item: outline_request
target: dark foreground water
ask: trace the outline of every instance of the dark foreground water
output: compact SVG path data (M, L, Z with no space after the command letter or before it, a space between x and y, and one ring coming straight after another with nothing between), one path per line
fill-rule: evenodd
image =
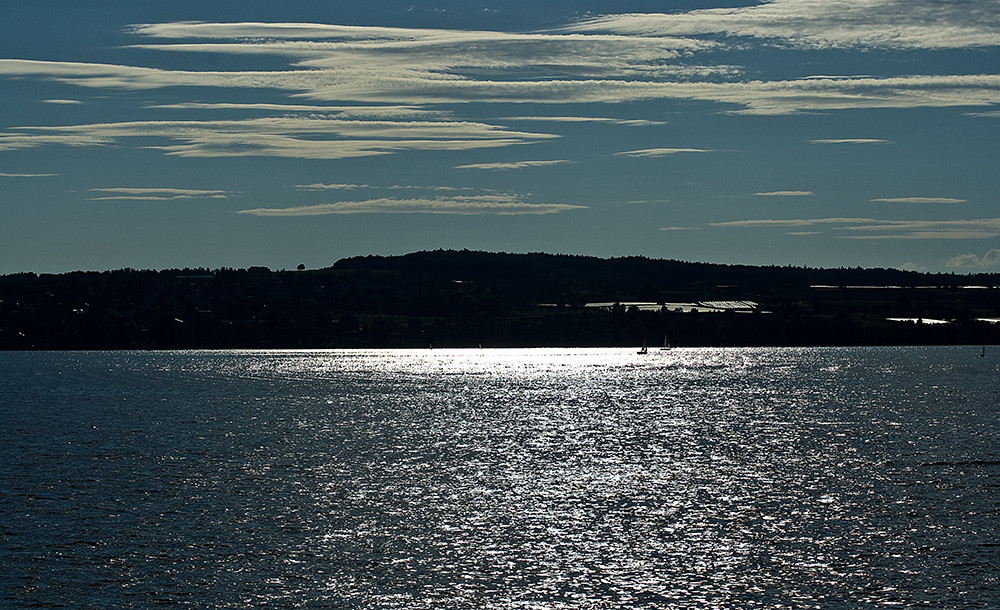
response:
M865 608L869 607L1000 608L1000 354L953 348L669 350L640 356L634 350L538 350L98 353L0 353L0 607L150 608L155 606L354 608Z

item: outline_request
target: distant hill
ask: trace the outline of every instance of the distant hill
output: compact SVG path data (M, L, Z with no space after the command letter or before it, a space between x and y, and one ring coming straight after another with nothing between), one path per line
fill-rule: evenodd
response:
M668 332L674 345L789 345L962 344L1000 341L1000 326L983 320L1000 316L1000 275L927 274L887 269L823 269L706 264L636 257L604 258L536 253L517 254L443 250L395 256L367 256L342 259L329 268L304 271L272 271L266 268L83 272L52 275L20 274L0 276L0 349L322 348L343 347L506 346L601 346L658 344ZM710 304L724 309L734 303L755 305L713 313ZM939 324L892 321L888 318L948 322Z

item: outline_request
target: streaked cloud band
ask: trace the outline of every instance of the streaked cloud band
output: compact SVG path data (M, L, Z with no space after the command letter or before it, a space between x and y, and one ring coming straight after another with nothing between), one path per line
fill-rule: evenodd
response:
M429 199L422 198L406 199L380 198L360 201L347 201L332 203L282 208L262 208L242 210L238 213L258 216L314 216L336 214L437 214L464 215L545 215L586 208L586 206L554 203L530 203L513 196L470 196L464 197Z
M948 240L979 239L1000 237L1000 218L987 218L968 220L884 220L869 218L831 218L796 219L767 219L731 221L711 223L709 226L735 228L755 228L782 227L795 228L828 226L838 232L838 236L851 239L875 240L896 239L908 240L921 239L944 239Z

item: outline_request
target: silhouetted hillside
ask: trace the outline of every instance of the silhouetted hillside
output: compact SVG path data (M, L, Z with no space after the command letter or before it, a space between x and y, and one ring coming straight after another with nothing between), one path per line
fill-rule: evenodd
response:
M263 268L246 269L79 272L55 275L18 274L0 277L0 349L301 348L427 346L598 346L658 344L668 332L674 345L843 345L975 343L1000 341L1000 327L980 320L1000 316L1000 276L927 274L884 269L821 269L719 265L633 257L606 259L566 255L436 251L390 257L368 256L340 260L331 268L306 271L273 271ZM719 313L683 312L675 304L756 303ZM894 323L886 318L943 319L949 324ZM589 303L620 304L585 307Z

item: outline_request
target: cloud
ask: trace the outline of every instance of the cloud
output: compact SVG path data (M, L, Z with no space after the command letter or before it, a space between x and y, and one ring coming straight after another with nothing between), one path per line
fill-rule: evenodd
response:
M962 48L1000 45L1000 17L990 3L959 0L868 0L864 2L830 2L826 0L771 0L747 7L711 9L659 14L622 14L590 19L552 32L521 34L488 31L482 32L302 23L230 23L184 22L134 25L129 33L143 37L178 40L193 39L201 41L224 40L245 41L276 46L320 42L339 46L383 49L436 47L453 50L456 45L487 43L493 47L537 45L529 50L535 54L548 45L574 44L584 49L591 40L639 39L646 45L661 45L674 51L708 48L718 43L708 37L750 37L808 48L848 47L922 49Z
M136 200L165 201L187 199L203 199L207 198L218 199L224 199L230 196L229 192L221 190L210 190L167 188L145 188L116 187L112 188L94 188L89 191L102 194L102 196L90 198L95 201L116 200Z
M513 121L565 122L570 123L599 123L616 125L637 127L658 126L667 125L668 123L664 121L633 119L620 119L601 117L548 116L514 116L512 117L503 117L496 120Z
M876 144L889 143L889 140L877 139L853 138L843 138L839 139L817 139L811 140L811 143L818 144Z
M752 194L755 196L767 196L790 197L812 196L814 194L812 191L790 190L783 191L761 192Z
M314 183L316 184L300 185L296 185L295 189L310 191L346 190L353 190L374 188L373 186L364 184L332 184Z
M381 198L362 201L348 201L325 204L280 208L262 208L243 210L238 213L258 216L312 216L334 214L439 214L462 215L541 215L558 213L588 207L579 205L546 203L527 203L512 195L482 195L475 196L429 199L425 198L403 199Z
M708 9L669 14L622 14L588 20L565 29L574 32L602 32L622 35L661 36L707 36L750 37L802 48L846 48L937 49L968 48L1000 45L1000 15L992 4L957 0L867 0L863 2L831 2L827 0L769 0L749 7Z
M145 49L238 55L270 55L287 58L300 68L329 71L344 76L356 75L367 80L406 80L411 77L439 79L445 74L485 69L503 78L510 78L509 72L519 70L543 71L572 78L599 78L609 74L625 74L634 77L696 74L715 75L731 71L728 67L708 66L688 67L674 60L684 55L715 46L714 42L678 37L658 37L651 39L629 36L540 33L347 26L319 24L207 23L143 24L132 29L133 34L155 38L207 40L211 42L134 45Z
M954 269L980 271L1000 269L1000 250L996 249L990 249L982 257L972 253L966 254L958 255L950 259L946 262L946 267Z
M673 226L666 226L664 227L660 227L659 231L669 232L676 231L682 231L697 230L697 227Z
M506 170L521 169L536 167L544 167L557 165L570 164L574 162L567 160L536 160L534 161L500 162L471 164L456 166L456 169Z
M342 106L268 103L213 103L185 102L181 103L151 105L146 107L157 109L206 110L278 111L283 112L334 114L340 118L348 119L352 118L405 119L443 117L448 115L443 111L434 110L402 105L390 106Z
M927 204L957 204L967 202L963 199L938 197L901 197L897 198L879 198L870 200L873 202L898 203Z
M742 228L789 227L798 228L831 225L832 229L841 233L840 237L858 240L921 240L925 239L948 240L979 239L1000 237L1000 218L990 218L967 220L883 220L867 218L817 218L815 219L769 219L733 221L710 223L713 227Z
M147 147L165 151L169 155L188 157L230 157L263 156L320 159L333 159L390 154L410 150L465 150L502 147L557 138L553 135L515 131L481 123L450 121L365 121L310 117L287 116L225 121L147 121L61 126L19 127L0 133L0 151L54 144L81 146L99 146L112 144L127 138L160 138L168 142Z
M0 133L0 151L6 151L30 149L50 145L57 145L75 147L88 147L108 145L113 142L108 138L82 134L55 135L19 133Z
M444 186L395 185L385 186L380 186L364 184L338 183L329 184L319 183L304 185L296 185L295 188L299 190L312 191L356 190L363 189L374 189L379 188L389 190L413 190L436 191L464 191L473 189L466 187Z
M257 71L181 71L103 64L17 60L0 60L0 76L45 79L84 87L126 91L182 86L274 90L314 101L399 106L476 102L491 103L618 103L664 99L703 101L722 105L720 110L736 113L770 115L863 108L898 108L984 106L1000 103L1000 75L918 75L887 77L832 77L769 81L727 81L728 76L704 80L640 70L628 61L659 63L673 60L652 50L649 57L615 60L622 40L590 40L592 48L603 50L592 57L575 56L575 49L561 49L565 56L540 62L530 49L517 48L520 55L498 63L489 35L484 40L463 42L475 49L472 57L456 56L449 51L433 45L417 54L411 47L389 54L379 47L356 45L325 51L322 59L299 62L287 70ZM571 74L559 69L569 63L590 65ZM629 40L628 44L645 48L643 41Z
M836 217L832 218L802 219L768 219L748 220L730 221L710 223L710 226L723 227L750 228L773 226L802 227L828 224L845 225L864 223L875 223L880 221L868 218L849 218Z
M714 152L710 150L690 148L650 148L648 149L643 149L613 153L617 156L621 156L637 158L657 157L667 156L682 153L693 153Z
M44 103L62 105L76 105L84 103L80 100L58 99L48 99L46 100L42 100Z
M15 178L26 178L47 177L51 177L59 174L47 173L8 173L0 172L0 177Z
M938 240L952 240L983 239L1000 237L1000 219L985 219L977 221L880 221L879 225L852 227L848 230L859 231L879 232L881 234L867 235L850 235L845 237L849 239L862 240L925 240L929 239Z

